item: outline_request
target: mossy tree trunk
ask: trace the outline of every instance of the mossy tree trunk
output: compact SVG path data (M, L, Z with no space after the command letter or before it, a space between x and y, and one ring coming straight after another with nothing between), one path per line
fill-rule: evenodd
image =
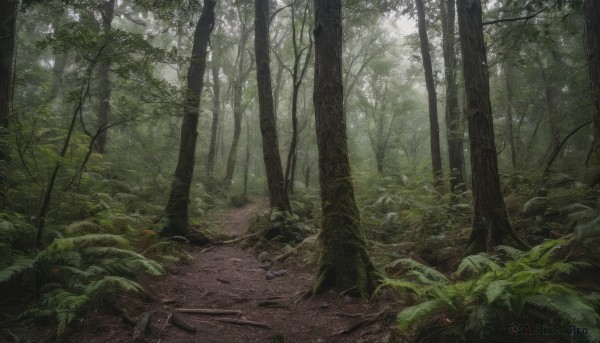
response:
M466 96L466 112L467 116L471 157L472 184L474 207L474 214L468 252L474 252L488 250L497 245L505 242L506 238L511 238L520 245L525 245L517 236L509 221L500 186L491 104L489 93L489 74L482 27L482 10L480 0L458 0L458 13L459 29L463 62L463 72Z
M199 107L203 85L209 37L214 25L214 14L215 0L205 0L201 16L196 26L195 31L189 70L187 76L187 85L186 98L184 104L184 114L181 131L179 155L168 203L165 212L165 228L162 234L166 236L177 235L186 235L189 230L189 219L188 208L190 196L190 191L194 169L197 135L197 127L199 116Z
M444 189L440 146L439 129L437 103L437 95L434 81L430 50L426 26L425 12L424 7L423 0L415 0L415 4L417 9L418 24L418 28L423 66L428 97L428 102L430 129L430 147L433 175L433 181L435 188L442 193Z
M267 182L270 204L271 208L275 208L284 211L291 212L291 208L288 195L285 190L284 177L278 146L278 141L276 123L273 101L270 67L269 12L269 0L257 0L255 3L255 11L256 15L255 24L255 46L256 66L259 106L259 114L260 126L263 144L263 154L267 178Z
M450 175L450 189L451 193L456 193L465 191L465 171L463 167L464 163L463 130L458 102L458 89L456 79L457 61L455 47L455 19L456 13L455 9L456 5L455 0L443 0L441 4L442 32L446 88L446 104L445 113L446 131L448 150L448 156Z
M10 104L12 97L13 70L14 52L16 36L16 23L18 4L18 0L2 0L0 3L0 210L4 209L6 200L5 197L5 182L7 166L9 162L9 148L6 139L8 132L9 122Z
M343 103L342 68L342 23L341 0L314 0L315 26L314 34L315 48L314 103L319 162L322 214L321 230L319 236L321 247L317 280L313 289L313 294L331 289L341 292L347 292L365 297L373 291L378 281L375 274L376 270L367 253L366 237L362 227L360 216L355 199L348 153L346 118Z

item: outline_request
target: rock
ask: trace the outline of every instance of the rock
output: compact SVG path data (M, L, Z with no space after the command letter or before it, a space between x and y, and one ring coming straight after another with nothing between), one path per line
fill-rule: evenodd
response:
M265 251L261 251L263 252L259 253L258 258L259 262L264 263L270 262L271 261L271 257L269 253Z
M268 271L266 274L266 278L267 280L271 280L275 278L276 277L280 277L286 275L288 275L287 274L286 270L278 270L276 271Z
M542 214L544 214L550 205L550 201L548 197L536 197L527 201L524 206L524 214L527 216L532 216Z

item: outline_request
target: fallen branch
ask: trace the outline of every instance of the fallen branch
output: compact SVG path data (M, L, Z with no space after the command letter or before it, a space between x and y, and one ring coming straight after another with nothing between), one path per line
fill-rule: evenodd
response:
M172 313L171 314L171 321L173 325L178 327L190 333L196 333L196 328L184 319L183 316L178 313L174 312Z
M224 241L214 241L213 244L216 245L224 245L235 244L251 238L259 236L262 232L258 232L256 233L255 233L247 235L233 239Z
M183 313L199 314L214 315L241 315L243 311L239 310L233 310L217 309L187 308L180 308L175 310L178 312Z
M340 336L349 334L365 326L370 325L378 321L383 320L388 316L395 313L392 311L384 311L370 315L365 315L362 319L346 329L341 331L335 335L332 341L334 341Z
M134 331L133 338L133 342L141 342L143 341L143 337L148 327L152 313L148 312L144 312L140 317L138 321L137 325Z
M297 253L300 248L307 244L313 243L315 238L316 238L316 235L312 235L314 236L309 236L305 238L302 242L292 249L287 252L280 255L274 258L271 263L282 262L286 259L292 255Z
M158 334L159 339L158 339L157 343L160 343L161 339L161 335L164 330L168 324L171 319L173 314L171 312L165 321L164 325L161 328Z
M246 325L258 327L268 329L272 329L268 325L263 323L246 320L242 320L226 318L216 318L215 320L219 321L220 322L232 323L233 324Z

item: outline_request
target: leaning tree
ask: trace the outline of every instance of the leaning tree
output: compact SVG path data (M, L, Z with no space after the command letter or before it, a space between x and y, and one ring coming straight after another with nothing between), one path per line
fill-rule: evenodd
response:
M194 169L197 135L197 128L199 117L199 108L205 71L209 38L215 23L214 12L216 0L205 0L201 16L196 26L195 31L189 70L187 76L187 84L186 97L184 103L184 115L181 130L179 156L168 202L165 212L165 228L162 234L166 236L175 235L184 235L188 233L189 220L188 207L190 196L190 190Z

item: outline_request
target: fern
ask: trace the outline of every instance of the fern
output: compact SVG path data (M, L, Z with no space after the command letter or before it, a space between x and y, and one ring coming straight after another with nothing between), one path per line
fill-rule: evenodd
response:
M460 281L432 282L431 278L422 278L426 275L432 275L431 268L414 261L405 259L395 261L393 265L402 264L411 269L412 275L420 275L415 282L400 280L385 281L403 293L407 290L417 290L410 293L417 296L420 303L401 312L398 318L400 327L405 330L410 327L413 333L422 330L427 325L434 322L442 328L435 331L438 341L443 336L451 337L455 340L468 341L477 341L501 334L497 323L521 322L526 315L529 320L543 322L553 320L587 328L589 333L583 339L594 343L600 335L600 317L596 311L596 307L600 302L600 295L585 295L572 286L560 281L562 276L570 275L582 269L590 267L590 263L579 261L570 261L564 258L564 252L573 250L571 245L582 243L573 234L554 241L548 241L526 252L522 252L508 247L501 247L497 251L517 259L503 262L496 256L482 254L465 257L453 275L460 276L467 276L468 280ZM438 321L442 314L448 321Z
M98 245L105 246L118 246L123 247L128 245L128 240L123 237L118 235L102 234L92 234L68 238L55 239L45 250L52 254L66 251L81 247Z
M16 277L20 275L26 271L33 269L35 261L32 259L20 257L13 261L12 265L0 271L0 283L7 282Z
M431 316L436 313L442 312L446 307L446 303L439 299L432 299L410 307L406 308L399 313L398 318L398 322L402 330L413 329L410 331L414 331L422 321L426 318Z
M555 313L557 317L565 322L594 327L598 327L600 324L600 316L595 311L593 307L580 297L572 294L540 294L536 295L532 295L526 299L526 303L531 304L543 310L546 310Z
M419 273L415 273L415 275L422 275L427 279L434 282L449 282L446 276L440 272L433 268L425 265L419 262L409 258L402 258L390 263L388 267L392 268L399 265L403 265Z
M16 258L12 265L0 271L0 282L5 282L28 270L34 271L37 280L43 284L40 290L41 295L38 304L33 308L20 314L22 318L54 317L57 323L57 336L62 335L70 323L86 311L100 304L105 300L114 300L118 294L125 292L141 296L145 294L143 288L130 277L143 273L154 275L162 275L165 271L161 265L135 252L125 249L129 244L128 240L121 236L102 234L92 234L76 237L55 239L52 243L33 258Z
M459 276L466 272L470 273L472 275L479 275L489 270L497 270L501 268L493 259L490 255L483 253L475 255L467 256L461 261L455 274Z

